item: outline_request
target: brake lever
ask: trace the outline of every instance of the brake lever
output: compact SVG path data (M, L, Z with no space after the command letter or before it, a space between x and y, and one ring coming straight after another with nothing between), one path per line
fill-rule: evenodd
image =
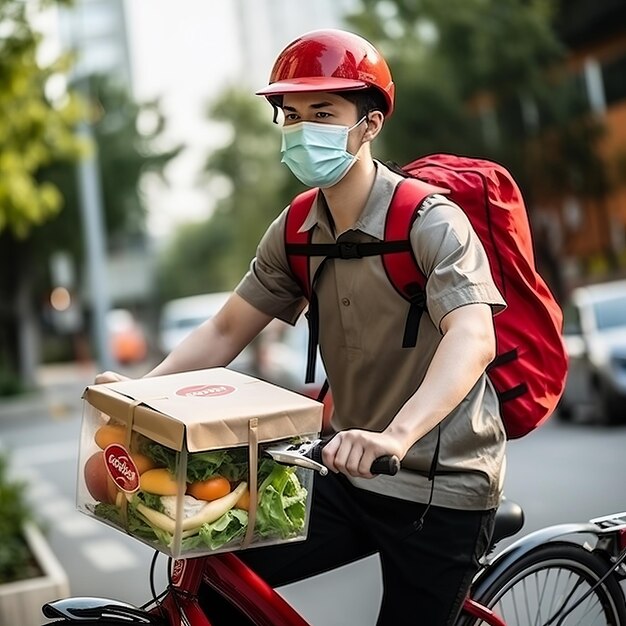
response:
M327 475L328 470L322 461L322 450L336 434L320 439L316 439L295 444L279 444L267 447L262 451L280 463L303 467L317 471L323 476ZM396 455L384 455L374 460L370 470L372 474L377 475L381 474L393 476L400 470L400 461Z

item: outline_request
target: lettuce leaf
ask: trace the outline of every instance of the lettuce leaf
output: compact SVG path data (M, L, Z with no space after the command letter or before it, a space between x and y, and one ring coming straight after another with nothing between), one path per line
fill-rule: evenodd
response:
M231 509L217 520L212 523L203 524L200 529L198 534L184 539L182 541L183 550L188 550L206 546L212 550L218 549L244 534L248 524L248 513L240 509Z
M233 482L241 480L247 476L248 466L248 453L246 447L237 449L208 451L189 454L187 458L187 482L193 482L205 480L214 475L220 475ZM165 466L172 475L176 473L178 458L177 452L154 442L148 442L143 448L143 452L148 456L159 466Z
M275 463L270 473L261 484L259 491L259 500L257 510L257 516L256 529L260 535L265 537L272 535L287 538L296 534L303 529L305 523L307 491L301 484L296 475L296 468L285 466Z
M132 535L148 541L156 541L164 545L170 547L173 537L170 533L150 524L136 509L137 503L141 501L139 498L135 497L129 503L127 511L128 521L128 532ZM124 527L121 516L121 510L116 506L112 504L98 503L94 510L95 515L108 521L123 529Z
M164 508L162 503L161 496L155 494L151 494L147 492L140 491L136 493L136 497L141 498L144 504L148 507L159 512L164 512Z

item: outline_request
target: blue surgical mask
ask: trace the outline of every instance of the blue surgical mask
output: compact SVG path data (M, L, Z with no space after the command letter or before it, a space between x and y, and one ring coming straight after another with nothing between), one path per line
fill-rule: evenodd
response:
M312 122L301 122L283 127L282 131L283 135L281 150L283 156L281 160L302 183L309 187L318 187L325 188L333 186L344 177L357 160L357 156L347 152L348 133L366 119L365 116L352 127Z

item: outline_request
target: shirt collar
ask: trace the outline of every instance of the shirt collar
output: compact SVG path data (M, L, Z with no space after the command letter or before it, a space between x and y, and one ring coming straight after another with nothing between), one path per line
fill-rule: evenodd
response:
M380 240L384 240L384 232L386 215L396 186L402 180L401 176L393 172L382 163L375 161L376 173L373 185L368 198L361 214L354 225L353 230L358 230ZM329 217L328 209L323 195L318 192L316 199L298 232L305 232L317 225L334 239L333 232Z

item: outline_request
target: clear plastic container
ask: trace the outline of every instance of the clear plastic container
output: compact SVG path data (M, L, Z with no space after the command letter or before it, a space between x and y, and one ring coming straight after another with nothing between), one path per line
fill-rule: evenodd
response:
M85 390L77 489L77 506L79 510L174 558L193 557L256 546L304 540L307 534L312 488L312 470L279 464L263 453L266 445L315 438L321 426L322 404L300 395L222 368L90 387ZM151 395L157 388L160 396Z

